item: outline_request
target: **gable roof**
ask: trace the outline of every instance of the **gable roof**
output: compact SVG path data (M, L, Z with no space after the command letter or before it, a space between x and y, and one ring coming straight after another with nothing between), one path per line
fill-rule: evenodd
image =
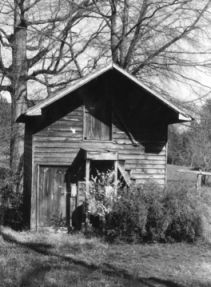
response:
M188 115L181 109L157 93L153 91L142 83L137 79L126 71L114 63L112 63L107 66L80 80L80 81L66 89L51 97L46 99L32 107L28 109L25 113L20 116L18 120L21 121L22 117L38 116L42 115L42 109L52 104L62 98L73 92L105 73L110 70L115 70L119 72L121 74L125 76L132 82L136 84L141 88L145 90L152 95L158 99L167 106L174 111L179 114L179 120L184 121L191 121L193 118L189 115Z

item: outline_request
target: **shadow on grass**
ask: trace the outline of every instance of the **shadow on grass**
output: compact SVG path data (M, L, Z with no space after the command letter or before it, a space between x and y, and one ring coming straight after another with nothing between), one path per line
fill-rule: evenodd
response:
M36 284L39 286L39 283L44 281L44 278L47 272L48 272L52 269L51 268L50 266L45 266L40 264L40 265L35 266L33 269L25 273L24 276L22 276L21 282L19 286L22 287L30 287Z
M42 265L38 265L24 275L21 282L19 286L22 287L28 287L41 286L38 284L42 283L44 287L46 282L47 286L72 286L71 283L74 286L89 286L98 287L102 281L107 282L107 284L102 286L110 286L133 287L153 287L157 286L161 287L178 287L182 286L167 280L163 280L155 278L125 278L125 276L118 276L118 274L109 275L103 270L99 270L99 274L96 274L96 270L87 269L78 265L77 266L78 269L74 269L72 263L68 266L62 266L58 264L54 265L44 265L40 264ZM65 278L68 273L68 280L63 280L67 282L62 282L62 285L59 285L55 278L52 277L55 271L59 271ZM51 282L47 282L46 277L50 279ZM87 285L88 281L93 283L91 285ZM73 272L75 272L75 276L71 276ZM110 283L112 285L107 285ZM49 276L47 276L47 272Z
M15 243L22 246L27 247L39 253L45 254L48 255L49 251L50 253L49 249L53 248L53 245L44 243L30 242L23 242L19 241L13 236L9 234L7 234L0 230L0 234L4 240L11 243Z
M76 259L69 256L62 255L54 251L53 250L53 246L49 244L44 244L33 242L22 242L18 240L11 235L0 231L0 233L5 241L18 244L20 246L28 248L43 255L48 256L52 256L58 259L62 262L67 262L68 266L63 267L71 271L75 267L77 267L78 275L84 278L85 274L88 276L94 272L99 272L103 276L107 276L112 279L118 279L122 282L120 286L128 286L134 287L138 286L143 287L185 287L185 286L174 282L170 280L165 280L158 278L151 277L151 278L138 277L131 274L126 270L115 267L110 264L106 263L99 265L92 263L88 263L82 260ZM26 273L22 278L22 283L18 286L34 286L35 282L39 287L39 283L43 281L46 274L51 270L57 270L61 269L64 270L59 264L52 264L52 262L49 262L45 265L41 264L36 266L31 270ZM55 283L48 286L57 286ZM83 286L88 286L86 285L80 285ZM94 286L99 286L97 285L91 285ZM199 286L203 287L202 285Z

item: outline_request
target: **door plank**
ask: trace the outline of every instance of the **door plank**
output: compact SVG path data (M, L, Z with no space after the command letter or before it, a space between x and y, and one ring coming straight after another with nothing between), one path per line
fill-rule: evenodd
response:
M66 216L66 187L65 176L67 169L67 167L40 166L39 190L39 204L38 208L39 212L39 227L52 226L52 220L53 216L64 217Z

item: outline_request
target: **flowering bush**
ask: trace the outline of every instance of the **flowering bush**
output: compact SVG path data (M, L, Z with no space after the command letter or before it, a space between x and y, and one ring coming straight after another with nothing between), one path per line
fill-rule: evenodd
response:
M89 189L89 194L87 195L88 209L89 216L91 220L90 220L94 228L97 229L102 232L103 228L104 230L106 216L111 212L114 202L116 199L117 194L116 193L116 188L114 185L114 171L109 169L105 171L100 171L96 169L95 174L91 176L90 184Z

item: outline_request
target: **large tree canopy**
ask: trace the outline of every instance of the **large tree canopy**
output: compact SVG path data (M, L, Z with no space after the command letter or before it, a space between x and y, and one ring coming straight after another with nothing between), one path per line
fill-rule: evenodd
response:
M0 91L6 91L10 93L12 102L11 137L11 167L14 173L19 173L22 167L23 142L24 132L23 125L15 122L17 117L26 110L28 103L28 98L36 95L37 86L31 84L38 83L40 87L47 87L48 96L55 89L60 88L82 77L97 67L105 63L111 59L150 86L153 84L153 88L165 94L166 90L162 85L166 79L187 82L193 87L200 85L205 88L205 84L192 77L194 70L209 68L209 50L204 46L199 44L199 39L209 39L208 29L210 14L209 0L198 1L194 0L79 0L2 0L0 6Z
M22 167L24 128L22 124L16 123L17 117L26 110L28 103L28 94L27 89L31 82L37 82L47 86L50 94L50 88L66 84L67 82L65 75L68 74L68 81L76 79L82 76L78 66L78 56L85 50L91 39L89 38L87 42L80 41L78 31L71 31L87 16L87 9L88 1L78 1L79 4L75 5L74 1L62 0L47 1L37 0L6 0L1 2L0 9L1 16L0 29L0 74L1 78L0 91L6 91L10 93L12 105L11 120L11 160L10 162L12 171L16 174L21 174ZM50 83L49 78L53 80ZM58 76L55 81L54 77ZM77 45L77 49L73 46ZM74 38L74 45L72 43Z
M208 46L210 18L210 1L202 1L198 2L193 0L171 0L167 1L161 0L144 0L140 1L132 0L103 0L101 1L89 1L93 3L92 14L90 15L95 23L94 30L97 35L94 45L93 61L104 58L106 59L111 56L114 61L137 77L142 79L147 85L153 85L154 89L165 91L162 87L162 81L171 80L177 81L188 84L195 91L199 88L207 88L202 81L198 81L198 71L210 68L210 49Z

